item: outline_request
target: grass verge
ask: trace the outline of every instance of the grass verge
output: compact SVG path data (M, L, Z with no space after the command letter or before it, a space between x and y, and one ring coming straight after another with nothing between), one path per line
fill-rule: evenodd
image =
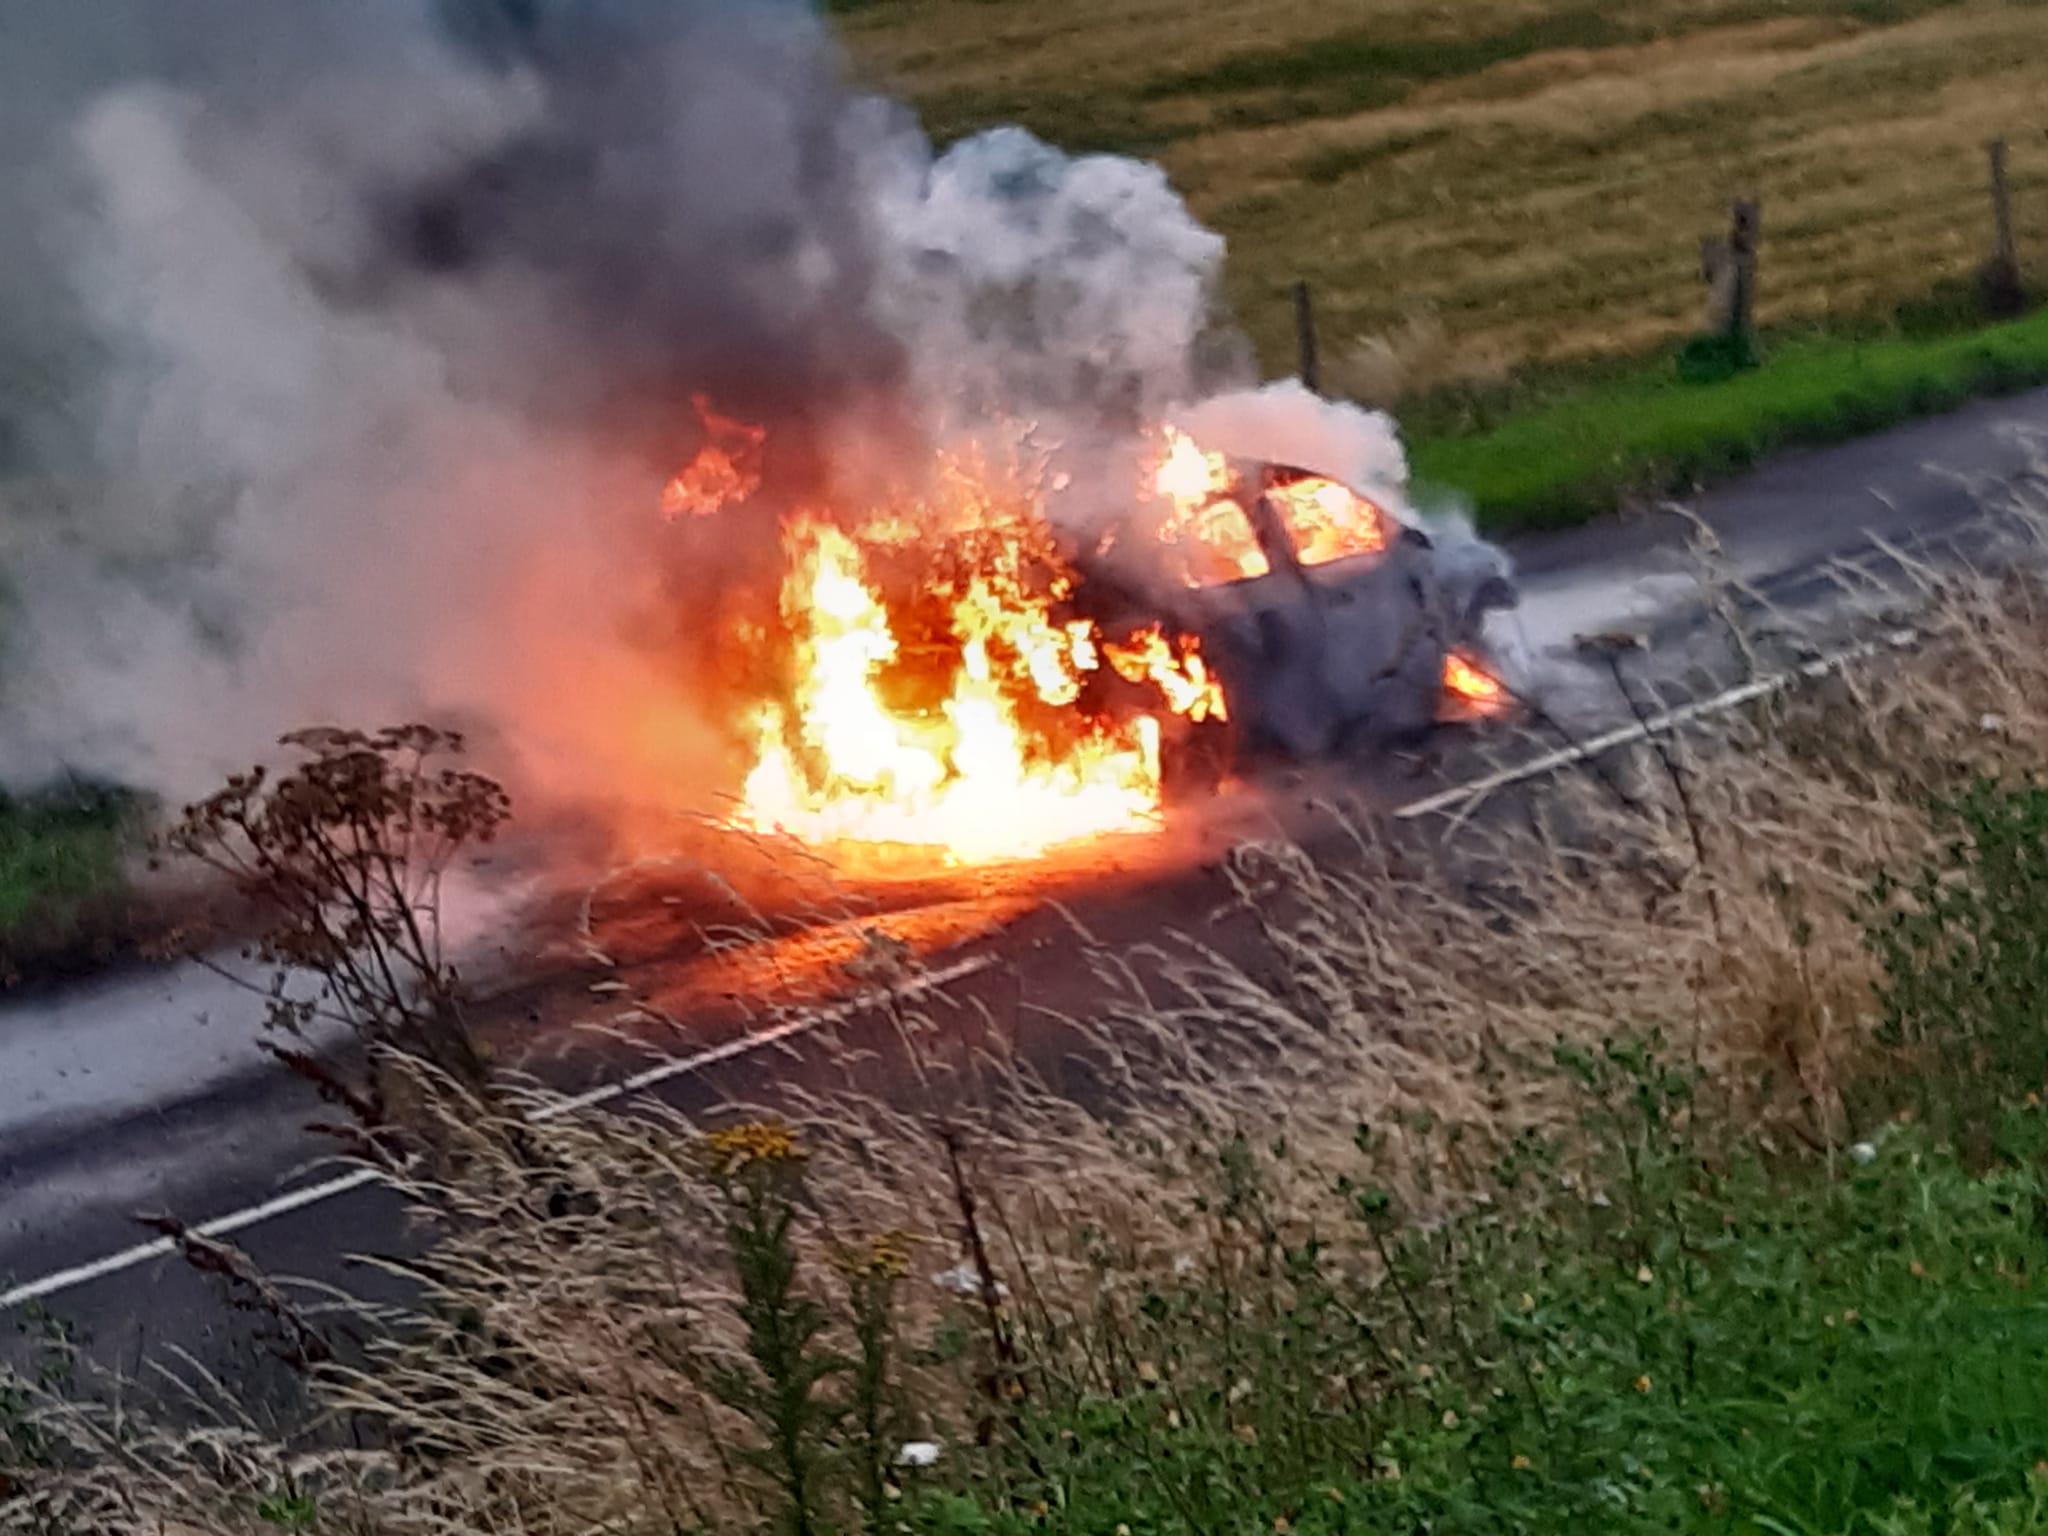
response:
M1788 445L1842 440L1961 405L1973 398L2048 384L2048 309L2001 325L1940 337L1813 338L1785 343L1758 369L1708 385L1682 384L1668 360L1591 385L1575 395L1532 406L1472 435L1430 435L1426 427L1412 442L1412 464L1419 482L1453 489L1470 499L1483 525L1500 531L1571 524L1613 511L1631 496L1679 494L1752 465Z
M94 914L117 902L124 891L124 867L133 842L134 806L124 796L92 789L77 789L16 800L0 799L0 978L17 981L50 955L88 941Z
M49 1532L707 1531L1010 1533L1681 1531L1749 1536L2016 1536L2047 1531L2048 1143L2038 999L2048 936L2048 794L2029 779L2048 750L2048 594L2038 579L1958 577L1927 593L1920 648L1721 723L1714 739L1664 740L1618 754L1513 814L1437 828L1426 849L1363 826L1340 858L1262 844L1227 861L1233 923L1110 954L1080 936L1048 965L1094 965L1100 997L1067 1032L901 1006L843 1059L785 1082L787 1122L749 1105L579 1117L511 1083L482 1096L402 1061L406 1125L350 1144L404 1190L440 1239L420 1261L384 1260L419 1287L414 1306L340 1310L326 1288L296 1293L223 1245L187 1249L261 1322L285 1325L322 1415L277 1432L248 1410L241 1382L197 1382L183 1422L151 1422L132 1391L83 1400L2 1379L0 1525ZM909 1066L863 1078L857 1065L885 1035ZM221 1420L194 1434L188 1416L214 1394Z

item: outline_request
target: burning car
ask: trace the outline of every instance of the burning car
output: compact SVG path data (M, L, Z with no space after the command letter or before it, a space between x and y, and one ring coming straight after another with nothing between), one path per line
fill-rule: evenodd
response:
M1410 742L1442 723L1496 713L1508 699L1487 661L1487 615L1517 605L1504 559L1484 544L1443 545L1342 482L1306 469L1203 455L1178 438L1161 469L1161 488L1173 509L1155 536L1177 554L1187 585L1180 593L1142 595L1106 561L1082 561L1081 603L1112 634L1134 625L1191 635L1220 686L1236 755L1274 753L1297 760Z
M925 848L956 864L1027 856L1102 833L1151 829L1176 788L1208 788L1260 754L1305 759L1413 739L1440 721L1494 711L1505 699L1484 658L1484 619L1515 600L1499 555L1483 544L1445 545L1337 479L1308 470L1225 458L1166 428L1143 479L1082 532L1050 514L1044 485L1006 474L970 453L941 458L920 490L877 507L789 506L777 511L777 583L724 627L718 677L743 680L722 711L735 727L742 783L732 824L817 845L876 844ZM701 406L706 447L669 485L667 514L752 506L761 436Z

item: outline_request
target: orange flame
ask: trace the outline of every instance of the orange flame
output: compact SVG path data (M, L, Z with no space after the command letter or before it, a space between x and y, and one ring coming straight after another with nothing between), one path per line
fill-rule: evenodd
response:
M1373 503L1335 480L1310 476L1269 490L1268 497L1277 507L1294 538L1300 563L1308 567L1385 548L1384 516Z
M931 503L892 504L856 515L802 511L782 520L773 617L764 594L726 631L745 658L720 671L736 689L733 718L746 760L734 826L820 844L889 844L921 849L953 865L1032 856L1073 841L1157 827L1162 811L1162 755L1169 725L1226 720L1226 700L1195 639L1155 626L1118 636L1066 611L1076 581L1034 496L1002 494L1000 478L965 456L937 464ZM1228 461L1168 428L1146 487L1165 508L1157 532L1193 583L1262 575L1267 567ZM1306 477L1266 490L1306 565L1382 549L1388 524L1376 505L1330 479ZM719 416L696 400L706 437L696 457L664 490L664 513L707 512L751 496L761 484L764 430ZM1444 668L1445 706L1491 712L1506 698L1502 686L1466 658L1451 655Z
M661 502L664 516L671 519L689 513L706 516L752 495L760 486L765 428L717 414L703 394L694 395L691 401L705 438L695 457L665 485Z
M1457 652L1450 652L1445 657L1443 679L1447 705L1480 714L1493 714L1503 708L1508 700L1507 690L1500 681Z
M1218 682L1210 675L1192 637L1182 637L1177 647L1168 643L1160 627L1153 624L1121 644L1105 642L1101 647L1115 672L1130 683L1150 683L1163 694L1173 712L1197 722L1228 719L1225 702Z
M901 555L906 527L894 518L852 531L807 514L785 525L781 612L792 641L787 693L761 702L749 721L753 762L742 791L738 824L818 843L889 843L926 848L957 864L1031 855L1101 833L1152 829L1161 810L1161 720L1143 712L1114 721L1089 717L1076 708L1088 676L1108 660L1120 676L1152 685L1167 712L1220 719L1223 697L1188 640L1172 646L1155 632L1130 646L1108 646L1087 621L1057 621L1051 613L1060 582L1030 591L1012 538L990 545L1009 552L969 560L964 577L939 579L929 573L909 612L892 613L875 572L883 557Z
M1267 575L1268 563L1243 508L1231 497L1236 478L1225 456L1206 452L1185 434L1170 426L1163 429L1161 454L1151 476L1151 493L1168 505L1156 535L1178 560L1183 580L1190 586Z
M1168 505L1157 535L1179 558L1189 585L1266 575L1269 567L1247 513L1235 498L1237 476L1225 456L1206 452L1178 428L1163 429L1161 454L1151 476L1151 491ZM1265 493L1292 539L1301 565L1312 566L1385 548L1385 516L1374 503L1331 478L1309 476L1268 488Z

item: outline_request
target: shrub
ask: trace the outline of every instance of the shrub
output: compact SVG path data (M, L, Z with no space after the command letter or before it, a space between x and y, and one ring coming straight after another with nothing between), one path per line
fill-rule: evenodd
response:
M1745 334L1716 333L1697 335L1689 339L1680 350L1677 361L1678 377L1687 384L1702 384L1719 382L1759 366L1760 361L1751 338Z
M371 734L335 729L297 731L281 743L304 754L301 763L274 779L263 766L233 777L221 791L187 808L163 840L165 848L225 875L270 925L248 954L271 971L266 990L269 1024L295 1036L319 1016L348 1026L374 1055L397 1052L471 1087L482 1085L486 1066L465 1021L462 980L442 945L439 898L445 874L464 847L491 840L510 811L504 790L480 774L436 764L464 748L460 735L414 724ZM386 1119L383 1088L377 1081L352 1090L307 1052L274 1048L276 1053L345 1102L367 1126ZM318 983L311 996L292 988L304 976Z
M2048 995L2048 789L2030 780L2012 785L1979 776L1964 792L1935 801L1938 824L1947 834L1936 860L1903 877L1881 871L1869 897L1870 941L1883 966L1883 1040L1897 1052L1888 1081L1896 1091L1910 1092L1922 1113L1959 1113L1974 1119L1985 1097L2048 1086L2048 1029L2043 1029L2042 1002Z

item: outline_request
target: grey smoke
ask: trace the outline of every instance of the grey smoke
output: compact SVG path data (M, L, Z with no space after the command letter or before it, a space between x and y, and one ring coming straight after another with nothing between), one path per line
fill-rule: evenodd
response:
M903 109L848 89L826 31L806 7L774 0L400 6L368 0L279 7L274 0L11 0L0 16L8 205L30 209L0 302L8 343L58 384L6 397L38 472L6 481L0 574L10 594L0 637L0 782L20 787L64 769L191 795L305 720L383 721L428 712L473 721L531 784L567 793L634 780L689 803L719 779L721 742L694 716L686 654L717 626L721 595L772 532L772 517L713 539L655 516L660 483L692 447L691 393L770 426L769 505L918 461L924 445L995 407L1090 424L1197 390L1220 243L1192 221L1155 170L1120 160L1071 160L1017 132L967 142L938 160Z
M0 787L78 772L187 797L265 752L281 730L321 720L374 724L427 714L470 723L522 787L548 794L613 791L698 806L731 778L702 679L718 662L729 593L773 543L775 508L834 490L857 495L995 416L1027 419L1082 467L1169 406L1256 379L1245 346L1215 310L1222 243L1190 217L1157 168L1114 157L1071 158L1014 129L970 139L937 156L905 109L849 88L826 27L795 0L319 0L7 0L0 7L0 208L0 353L0 476ZM656 516L661 483L693 449L692 393L771 428L760 518L713 530ZM1077 492L1068 515L1100 514Z

